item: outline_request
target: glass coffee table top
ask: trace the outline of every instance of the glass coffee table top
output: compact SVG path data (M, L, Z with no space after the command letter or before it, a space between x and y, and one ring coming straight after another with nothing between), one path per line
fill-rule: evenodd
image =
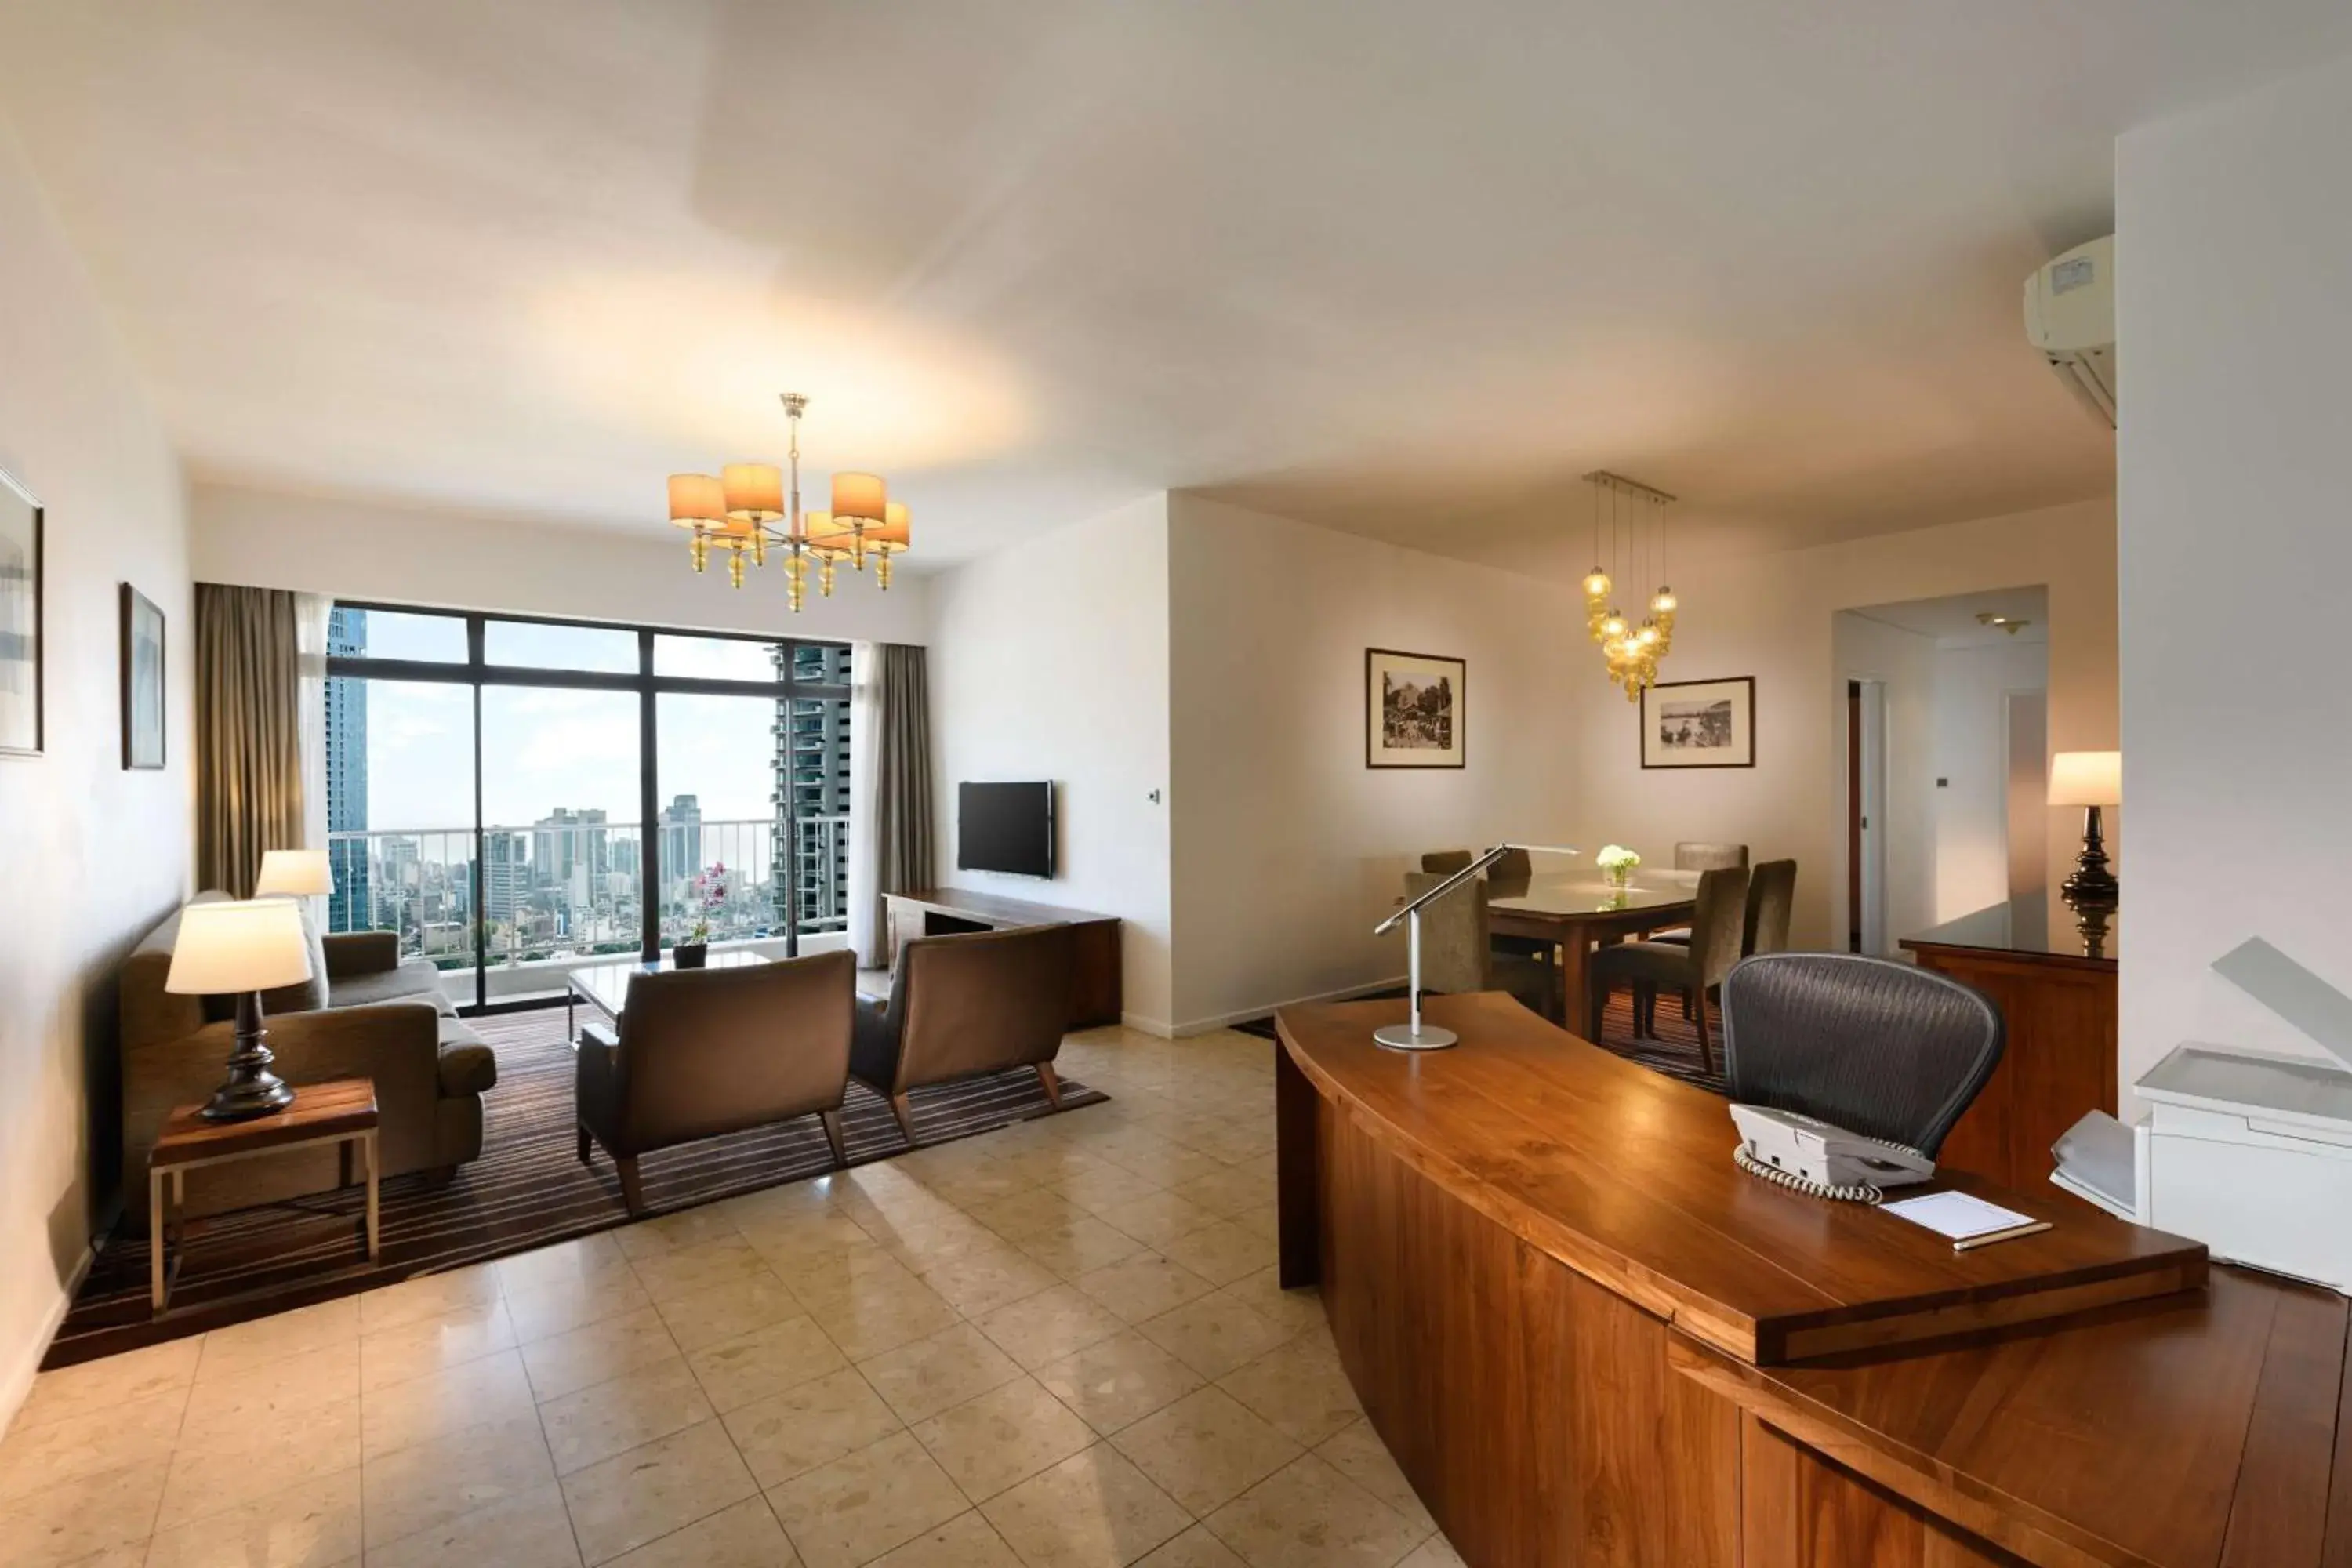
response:
M569 999L587 1003L615 1021L625 1006L629 985L639 975L670 971L676 967L667 956L656 963L631 960L583 966L572 971L568 978ZM709 953L705 968L724 969L767 963L771 960L756 952L740 950Z

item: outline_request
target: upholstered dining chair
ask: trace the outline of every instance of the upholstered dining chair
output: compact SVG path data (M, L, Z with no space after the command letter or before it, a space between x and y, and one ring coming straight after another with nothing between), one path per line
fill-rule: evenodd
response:
M1788 947L1793 900L1793 891L1798 868L1795 859L1780 859L1759 863L1751 871L1746 902L1741 951L1743 957L1782 951Z
M1706 995L1738 961L1748 874L1743 868L1721 868L1700 873L1688 942L1677 943L1645 940L1601 947L1592 956L1588 986L1588 1038L1599 1040L1609 996L1615 983L1624 981L1633 987L1635 1038L1650 1034L1656 994L1660 991L1688 991L1694 994L1703 1068L1715 1071Z
M1450 875L1465 869L1475 858L1474 851L1466 849L1425 852L1421 858L1422 872L1441 875Z
M1554 978L1549 961L1496 950L1490 931L1489 887L1484 879L1475 879L1421 910L1421 972L1424 989L1450 993L1506 990L1540 1014L1549 1015ZM1406 875L1405 898L1409 902L1444 881L1444 875L1424 872Z
M1747 868L1749 865L1749 849L1746 844L1713 842L1677 842L1674 851L1674 866L1676 870L1697 871L1724 868Z
M1892 1141L1932 1157L1992 1074L2005 1048L2005 1024L1999 1010L1984 994L1949 976L1906 963L1842 952L1782 952L1754 955L1735 966L1721 987L1725 1074L1735 1101L1800 1112L1864 1135Z

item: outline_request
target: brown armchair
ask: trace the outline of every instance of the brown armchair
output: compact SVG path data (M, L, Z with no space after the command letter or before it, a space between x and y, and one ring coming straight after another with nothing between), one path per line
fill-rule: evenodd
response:
M859 1000L851 1074L888 1099L907 1142L917 1142L907 1091L914 1088L1023 1067L1034 1068L1052 1107L1060 1108L1059 1082L1054 1068L1066 1023L1075 934L1070 925L1057 924L921 938L901 943L887 1002Z
M844 951L763 964L646 973L633 979L616 1031L591 1022L581 1030L576 1068L578 1158L590 1162L593 1140L613 1154L629 1213L644 1210L638 1158L655 1151L813 1113L819 1115L836 1165L846 1163L839 1114L846 1088L856 977L855 957Z

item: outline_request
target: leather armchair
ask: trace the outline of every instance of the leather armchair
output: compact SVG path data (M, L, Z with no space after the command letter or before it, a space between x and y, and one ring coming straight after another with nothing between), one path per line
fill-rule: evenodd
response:
M859 1000L850 1071L888 1100L908 1142L917 1142L907 1091L915 1088L1027 1066L1034 1070L1051 1106L1060 1109L1059 1083L1054 1069L1067 1017L1075 934L1070 925L1057 924L915 939L900 944L892 988L887 1002Z
M846 1162L839 1117L848 1076L856 975L855 956L843 951L764 964L646 973L633 979L616 1031L591 1023L581 1031L576 1068L578 1156L589 1163L593 1141L613 1154L629 1213L644 1211L639 1158L647 1152L813 1113L819 1115L837 1167Z

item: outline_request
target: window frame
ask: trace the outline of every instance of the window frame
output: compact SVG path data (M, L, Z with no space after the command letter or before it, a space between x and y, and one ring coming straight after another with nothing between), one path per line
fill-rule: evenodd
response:
M474 853L472 890L475 995L469 1013L497 1012L548 1005L535 1000L492 1005L488 997L482 728L482 690L487 685L633 692L638 696L641 870L646 888L659 885L659 842L658 697L674 693L749 697L777 701L850 700L849 683L802 681L788 675L772 681L660 675L655 669L656 639L663 635L739 641L785 649L787 670L801 646L841 649L852 646L844 639L708 630L703 628L478 610L334 597L332 607L367 612L442 616L464 623L467 655L462 662L373 658L369 655L329 655L327 679L380 679L467 686L473 689ZM484 658L488 626L492 621L626 632L638 639L635 672L583 671L491 664ZM642 958L650 963L660 956L660 900L641 896ZM801 921L799 878L786 878L786 953L798 956ZM785 790L778 826L788 845L798 845L799 814L794 791Z

